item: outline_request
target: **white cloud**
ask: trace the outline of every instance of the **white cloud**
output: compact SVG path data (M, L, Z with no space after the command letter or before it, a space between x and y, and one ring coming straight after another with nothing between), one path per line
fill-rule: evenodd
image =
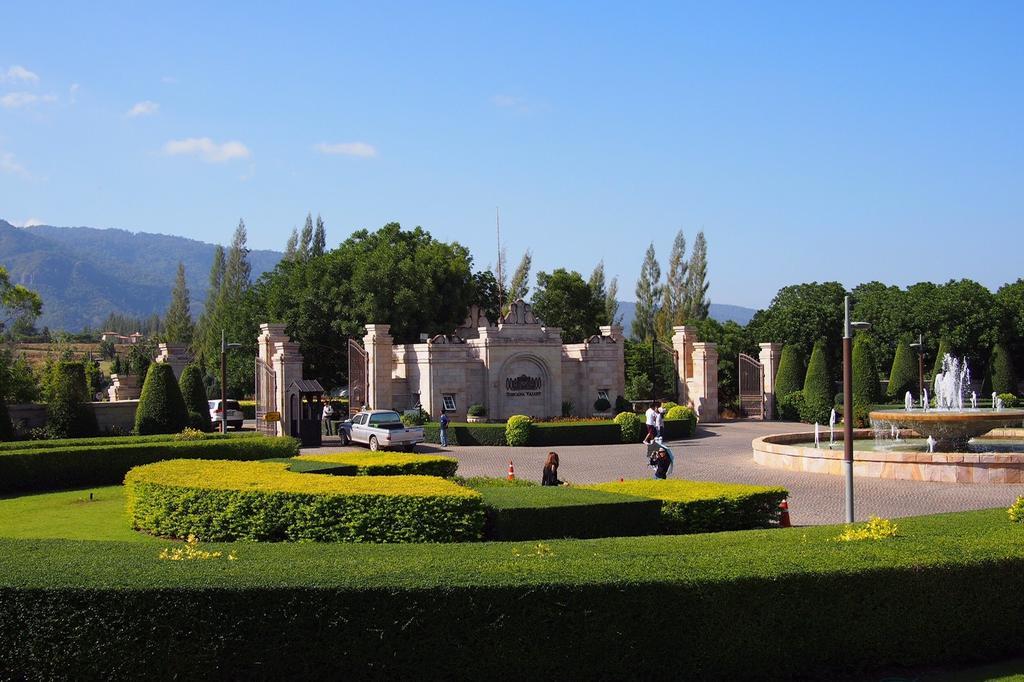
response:
M134 117L151 115L157 113L160 107L159 103L147 100L136 103L126 114L127 117Z
M314 149L322 154L331 155L343 155L364 158L369 158L377 156L377 151L375 147L367 143L361 142L350 142L346 143L319 143L314 145Z
M29 178L32 176L27 169L19 163L13 153L0 151L0 171L7 174L16 175L25 178Z
M196 156L208 163L220 163L238 159L245 159L251 156L250 150L243 144L237 141L230 141L222 143L216 143L211 138L206 137L202 138L190 138L168 141L164 146L164 153L173 156L181 155Z
M28 106L40 103L49 103L57 101L57 96L52 94L42 95L38 95L28 92L11 92L0 97L0 106L10 109Z
M13 82L38 83L40 79L38 75L19 65L14 65L8 68L6 72L0 72L0 82Z
M45 225L45 222L38 218L29 218L19 227L31 227Z

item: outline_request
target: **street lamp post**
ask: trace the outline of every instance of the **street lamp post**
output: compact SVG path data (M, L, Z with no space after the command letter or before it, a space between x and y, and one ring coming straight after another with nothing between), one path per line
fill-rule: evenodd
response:
M220 405L221 411L221 433L227 433L226 381L226 356L227 350L241 348L241 344L237 343L226 343L225 338L225 332L222 328L221 350L220 357L220 373L221 401Z
M919 334L918 341L911 343L910 346L918 349L919 357L919 390L918 397L920 400L923 395L924 385L924 366L923 349L924 351L923 342L923 335Z
M844 457L843 464L845 480L845 507L846 523L854 523L853 469L853 396L852 359L852 335L854 330L865 330L870 329L871 325L865 322L851 322L850 315L850 299L847 295L844 300L844 333L842 342L843 354L843 391Z

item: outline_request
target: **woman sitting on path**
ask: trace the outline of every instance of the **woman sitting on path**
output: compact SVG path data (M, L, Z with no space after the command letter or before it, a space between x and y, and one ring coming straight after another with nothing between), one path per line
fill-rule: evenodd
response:
M559 463L558 454L553 451L549 453L543 469L542 480L542 486L557 486L565 484L559 480L557 474Z

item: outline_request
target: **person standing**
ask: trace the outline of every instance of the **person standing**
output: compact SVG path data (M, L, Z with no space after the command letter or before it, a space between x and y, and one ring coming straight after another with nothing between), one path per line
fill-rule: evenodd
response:
M325 403L322 414L322 419L324 427L324 431L326 435L334 435L333 430L334 409L330 401Z
M558 480L558 473L559 459L557 453L553 452L549 453L543 469L542 478L542 486L556 486L563 485L565 482Z
M663 437L664 419L666 410L659 405L656 410L655 417L655 428L656 434L655 438L658 442L662 441Z
M646 445L649 445L656 438L657 411L660 406L660 401L653 401L651 405L645 412L645 421L647 428L647 434L642 442Z
M447 433L449 422L449 418L445 410L442 408L439 419L439 425L440 443L442 447L448 447Z

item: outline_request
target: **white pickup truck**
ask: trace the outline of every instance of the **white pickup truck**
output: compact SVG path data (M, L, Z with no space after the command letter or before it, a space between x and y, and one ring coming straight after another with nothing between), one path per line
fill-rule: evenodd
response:
M380 410L372 410L359 413L340 424L339 433L343 444L356 443L366 444L372 451L400 447L407 452L412 452L416 445L424 441L424 431L422 427L407 427L402 423L400 415L396 411Z

